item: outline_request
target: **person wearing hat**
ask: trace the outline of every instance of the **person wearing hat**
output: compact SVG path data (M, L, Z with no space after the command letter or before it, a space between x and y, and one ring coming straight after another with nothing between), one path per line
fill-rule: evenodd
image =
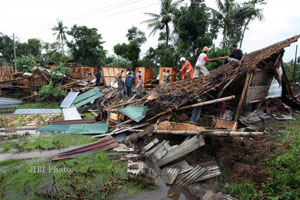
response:
M189 78L193 78L194 76L194 71L192 66L188 60L187 61L185 57L181 57L183 58L180 58L180 62L182 63L182 68L180 70L181 76L181 80L185 79L185 77Z
M221 59L225 59L228 57L221 57L214 59L209 59L207 55L209 48L205 46L202 51L202 52L199 56L195 65L195 76L193 78L199 77L200 73L200 72L204 75L203 82L204 83L206 82L206 78L209 74L209 72L205 66L205 63L208 62L213 62Z
M165 85L167 83L168 77L169 76L167 72L165 71L168 71L164 68L161 70L163 71L162 76L162 85Z
M129 71L125 74L127 74L125 81L126 91L128 97L131 97L132 95L132 91L131 89L133 85L133 79L131 71Z

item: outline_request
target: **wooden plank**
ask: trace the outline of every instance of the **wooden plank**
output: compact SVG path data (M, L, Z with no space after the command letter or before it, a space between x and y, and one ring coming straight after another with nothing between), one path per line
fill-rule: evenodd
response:
M251 73L248 71L244 86L240 99L237 109L234 121L238 122L237 121L239 120L242 110L245 100L245 97L247 93L248 88L251 82L253 77L253 73Z

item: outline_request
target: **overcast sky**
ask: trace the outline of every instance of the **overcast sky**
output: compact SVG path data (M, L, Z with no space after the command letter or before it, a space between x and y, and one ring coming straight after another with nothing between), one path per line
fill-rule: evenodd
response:
M75 24L80 25L84 25L97 28L99 33L101 33L105 42L104 47L111 55L114 44L127 42L125 35L128 29L134 25L145 32L147 37L147 42L142 48L144 53L150 46L156 47L157 43L157 36L149 37L149 30L145 24L140 23L148 18L143 14L146 12L159 13L160 7L160 0L50 0L1 0L0 25L0 32L12 36L13 32L23 42L30 38L38 38L46 42L54 42L55 38L51 29L57 23L57 19L63 20L64 24L69 27ZM249 29L246 33L244 43L242 50L247 53L259 49L300 33L300 14L299 10L300 6L300 0L268 0L268 4L264 8L264 21L253 21L250 25ZM293 59L295 51L295 44L286 49L285 61ZM206 0L206 4L211 7L215 7L215 0Z

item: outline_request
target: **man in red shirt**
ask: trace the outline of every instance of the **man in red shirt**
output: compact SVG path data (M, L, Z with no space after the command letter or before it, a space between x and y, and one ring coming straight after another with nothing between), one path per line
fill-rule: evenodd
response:
M194 71L192 66L188 60L186 60L183 56L180 60L181 63L183 64L181 70L180 68L181 76L181 80L184 80L185 78L186 75L188 79L189 78L193 79L194 75Z

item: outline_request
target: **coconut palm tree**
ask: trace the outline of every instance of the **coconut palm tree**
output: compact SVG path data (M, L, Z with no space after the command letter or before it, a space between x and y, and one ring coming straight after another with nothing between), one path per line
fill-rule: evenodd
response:
M222 22L223 36L222 44L223 48L225 48L227 40L228 31L230 28L235 22L235 15L237 8L238 10L238 4L234 1L236 0L216 0L216 5L217 3L218 10L211 8L210 9L215 17L216 17Z
M62 24L64 23L60 20L58 20L58 24L51 29L56 32L52 34L57 36L56 40L57 39L61 44L61 51L64 56L64 41L66 41L67 40L66 35L67 27Z
M257 5L262 5L266 4L265 0L250 0L249 2L245 2L243 8L238 10L238 11L236 14L236 18L243 19L244 21L244 22L241 39L240 43L240 47L241 49L244 38L245 33L251 21L257 19L260 21L262 21L264 17L262 11L264 10L261 8L257 8Z
M150 34L150 35L154 35L158 30L165 30L166 44L167 46L169 41L170 35L170 23L173 21L174 17L174 13L177 7L182 1L183 0L172 1L174 0L161 0L161 9L160 14L150 13L144 13L147 15L151 17L152 18L141 23L148 23L148 27L153 29L152 30Z

